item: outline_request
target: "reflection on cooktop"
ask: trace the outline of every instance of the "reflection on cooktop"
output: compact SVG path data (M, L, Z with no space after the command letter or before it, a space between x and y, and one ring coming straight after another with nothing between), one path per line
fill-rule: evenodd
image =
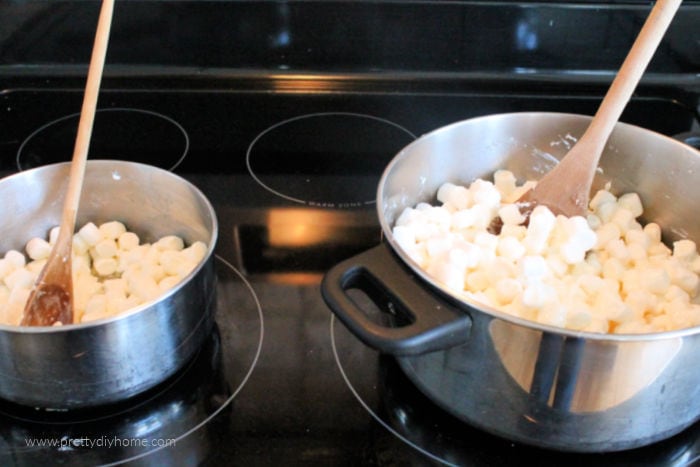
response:
M250 274L265 274L314 273L320 275L334 264L363 250L381 240L381 232L373 218L369 218L366 212L354 210L343 214L336 211L311 208L292 208L272 208L256 224L253 219L238 218L242 222L234 226L234 243L242 270Z
M451 466L471 465L490 466L530 464L551 467L563 465L580 466L596 465L617 466L643 465L666 466L685 466L700 462L700 423L669 439L637 449L612 453L598 454L564 453L525 445L495 436L467 424L441 409L420 391L405 375L394 357L380 354L361 343L332 317L330 331L337 365L356 401L377 421L373 432L379 451L390 452L395 461L412 465L421 465L429 461Z
M196 465L212 455L212 449L222 442L228 420L235 413L234 400L246 384L256 365L262 348L263 334L262 310L251 286L228 262L217 256L217 306L215 328L196 356L173 376L153 389L127 400L106 406L70 411L42 411L0 400L0 465L28 465L67 463L74 465L109 465L141 459L151 464L166 464L181 463Z

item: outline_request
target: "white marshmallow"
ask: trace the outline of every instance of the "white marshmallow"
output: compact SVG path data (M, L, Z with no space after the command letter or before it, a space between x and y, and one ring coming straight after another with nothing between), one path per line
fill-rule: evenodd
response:
M179 251L184 248L184 244L183 239L177 236L173 235L169 235L161 238L155 242L153 246L157 249L162 251L167 250L172 250ZM449 218L446 222L449 224Z
M51 252L52 248L51 244L47 241L40 238L36 237L29 240L26 245L25 248L27 255L30 258L34 260L38 260L47 258Z
M164 291L174 287L204 259L208 250L206 243L198 241L186 248L182 239L173 235L160 238L154 245L147 244L139 245L138 235L127 231L124 225L112 220L97 227L91 223L84 225L73 237L73 249L72 266L74 293L73 301L75 322L85 322L110 316L156 298ZM21 319L26 301L38 274L46 264L46 257L57 237L58 231L57 226L49 231L49 241L37 238L29 240L25 246L25 251L32 261L28 262L21 252L10 250L0 260L0 323L18 325ZM171 263L169 276L160 262L163 258ZM124 277L116 277L121 272Z
M16 250L10 250L5 254L4 258L7 262L15 268L23 268L26 264L26 259L24 255L20 252Z
M20 268L13 271L4 278L4 282L7 287L11 290L17 288L32 288L36 277L36 275L24 268Z
M494 176L495 185L479 179L468 187L470 202L465 203L465 191L456 185L444 184L438 196L442 208L421 203L413 209L405 209L395 226L395 236L420 266L457 293L524 318L588 332L650 332L700 324L700 305L693 302L700 292L700 256L691 240L681 240L674 245L673 251L661 242L661 230L657 224L640 225L636 219L643 214L641 202L637 194L623 194L618 198L607 190L598 191L591 201L588 216L567 218L555 215L544 206L536 206L530 215L527 227L521 225L522 217L514 202L533 181L517 187L512 173L499 171ZM162 255L160 259L170 273L180 269L177 256ZM503 224L499 237L492 235L487 229L494 215L501 217Z
M132 232L123 232L117 239L117 243L120 250L126 251L130 251L138 247L140 242L138 235Z
M97 226L93 223L89 222L79 229L78 234L85 243L90 247L95 245L102 239L102 235Z
M494 174L494 184L499 191L502 198L506 198L514 192L516 188L516 179L514 175L511 171L505 170L497 170Z
M116 240L123 234L126 233L127 230L124 224L118 221L111 221L103 223L99 226L99 230L103 239Z
M448 204L459 210L468 208L471 204L471 195L468 189L463 186L455 185L451 183L444 183L438 190L437 195L437 199L444 204Z
M118 249L116 241L112 239L102 239L93 246L90 251L91 255L94 259L101 258L112 258L116 257L118 253Z
M103 277L110 276L116 273L118 269L118 263L116 259L112 257L97 257L93 262L93 266L98 275Z

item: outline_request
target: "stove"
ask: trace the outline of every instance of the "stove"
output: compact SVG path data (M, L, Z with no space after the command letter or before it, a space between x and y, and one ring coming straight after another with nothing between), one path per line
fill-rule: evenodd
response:
M446 124L479 115L521 111L553 111L593 114L650 7L634 0L570 2L472 1L285 2L117 1L90 153L90 158L140 161L171 170L197 185L214 205L220 228L216 254L218 292L215 329L195 357L167 381L133 398L112 405L72 411L45 411L0 400L0 464L5 465L67 464L78 465L507 465L529 461L542 465L690 465L700 460L700 424L654 445L618 453L568 454L517 444L471 427L438 408L409 381L393 359L363 345L335 319L320 297L320 281L327 268L382 241L375 209L376 187L384 167L400 149L421 135ZM6 175L37 166L70 159L99 2L76 1L0 2L0 175ZM700 1L686 0L622 120L672 136L698 130L700 90Z

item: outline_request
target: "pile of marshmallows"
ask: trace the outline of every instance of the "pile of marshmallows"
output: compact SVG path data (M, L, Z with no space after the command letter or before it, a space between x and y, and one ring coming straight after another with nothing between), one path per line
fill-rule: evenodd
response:
M207 251L206 243L198 241L187 247L180 237L172 235L163 237L153 243L141 244L138 236L126 229L125 225L117 221L109 221L98 226L88 222L74 234L72 263L74 323L86 322L116 315L141 304L156 299L183 279L203 260ZM0 261L0 324L16 325L20 323L25 305L32 288L47 259L58 234L58 226L50 230L49 239L33 238L26 243L26 256L18 250L9 250Z
M433 206L425 203L403 210L393 229L393 234L400 247L423 269L455 294L525 319L575 330L608 333L645 333L666 331L700 325L700 305L693 303L699 289L700 257L693 241L685 239L674 242L671 249L662 243L660 226L652 222L643 226L636 220L644 211L638 194L629 193L616 198L608 189L598 191L591 200L587 217L556 216L545 206L534 207L527 224L515 201L536 183L529 181L519 187L510 171L497 171L492 182L477 178L468 188L445 182L436 195L442 206ZM499 236L488 232L488 227L495 216L500 216L503 226Z

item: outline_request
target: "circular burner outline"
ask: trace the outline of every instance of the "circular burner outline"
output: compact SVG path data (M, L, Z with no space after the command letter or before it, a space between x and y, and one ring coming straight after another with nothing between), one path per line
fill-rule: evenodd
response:
M282 198L299 204L308 205L314 205L313 202L307 201L284 194L264 183L255 173L251 165L251 152L256 143L264 136L268 133L286 124L305 119L310 118L330 116L343 116L365 118L387 124L407 134L415 140L417 136L404 127L387 119L367 114L351 112L318 112L316 113L304 114L284 120L273 125L264 130L253 139L246 150L246 166L249 173L257 183L270 192ZM361 201L361 205L371 205L376 203L376 200Z
M230 263L216 254L215 259L222 262L229 272L233 272L242 282L250 293L255 305L260 324L260 331L257 348L249 367L237 387L225 401L203 420L179 435L173 438L175 445L183 439L202 428L230 405L235 398L246 385L256 367L262 351L264 336L264 319L261 304L252 286L238 270ZM92 418L81 419L76 423L90 423L101 419L115 417L148 403L179 381L182 376L177 378L152 397L122 411ZM144 458L169 447L168 445L161 445L149 450L124 459L114 461L99 465L106 466L113 466L120 465ZM53 425L74 425L75 420L64 421L41 422ZM12 414L6 414L11 417L19 420L32 421ZM178 371L185 370L191 366L192 361L187 366Z
M330 323L330 333L332 349L336 363L343 379L351 392L356 399L369 415L386 430L400 440L418 452L439 463L451 467L456 467L461 464L454 464L428 451L414 442L410 440L393 428L385 421L367 404L354 386L342 365L336 344L335 327L335 315L331 314ZM678 466L683 467L693 465L700 459L700 454L694 454L693 457L683 460ZM623 461L623 466L629 463ZM675 461L679 459L674 457ZM570 454L575 455L575 453Z
M157 117L163 119L172 124L182 133L185 141L185 145L183 153L175 162L172 166L165 169L171 171L178 167L185 158L189 151L190 143L189 135L182 125L172 118L160 113L154 111L143 109L123 107L118 107L114 108L109 108L97 109L95 113L116 112L134 112ZM81 116L79 112L64 116L49 122L36 129L28 136L24 140L20 145L17 151L16 158L16 165L19 171L25 170L21 165L21 157L23 149L32 138L43 131L47 128L60 122Z
M332 349L336 363L343 379L353 395L360 404L372 417L377 422L393 435L415 450L435 461L451 467L457 467L457 465L451 463L428 451L405 437L394 429L372 410L362 398L352 384L343 367L336 347L335 330L335 315L331 315L330 324L330 333Z
M231 396L227 399L214 411L205 419L179 436L173 439L175 444L186 437L197 431L212 420L228 406L235 398L247 383L255 368L261 354L264 337L264 322L262 308L256 293L251 285L239 271L230 263L219 256L215 255L216 258L222 262L241 279L251 294L256 306L260 323L260 334L257 348L252 362L250 367L236 389L232 392ZM168 445L158 446L154 449L125 459L110 463L102 464L102 467L121 465L143 458L168 447Z

